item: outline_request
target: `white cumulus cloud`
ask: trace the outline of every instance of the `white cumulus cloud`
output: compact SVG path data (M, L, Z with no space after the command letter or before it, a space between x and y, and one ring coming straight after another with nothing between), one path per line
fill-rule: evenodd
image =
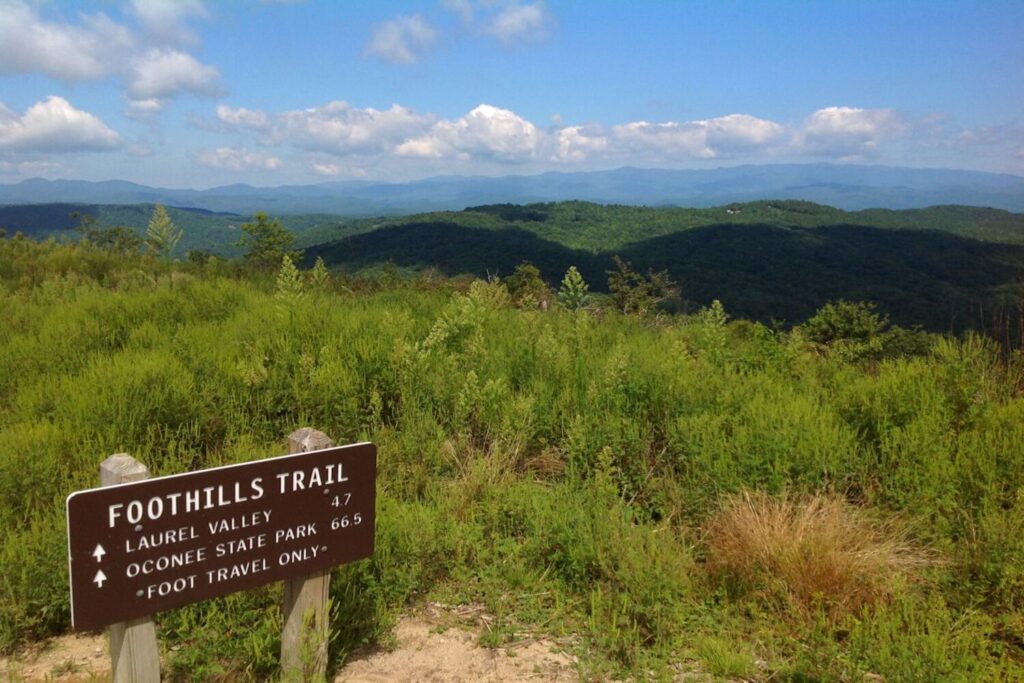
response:
M394 151L397 156L405 157L427 159L437 159L445 156L446 150L435 136L424 136L404 141L395 147Z
M818 110L794 126L744 113L681 121L631 121L611 126L597 122L582 124L564 123L560 117L543 128L512 110L484 102L461 116L441 117L395 104L387 109L361 108L340 100L313 107L276 113L242 107L221 106L216 108L218 130L250 135L260 146L285 147L312 153L299 162L311 171L324 175L352 175L351 168L373 166L379 169L406 167L439 172L492 172L514 165L520 169L541 170L553 163L592 168L621 164L666 167L704 160L762 160L824 157L840 160L888 152L891 144L922 144L914 136L914 126L892 111L831 107ZM1021 145L1017 140L1008 146L1011 153ZM346 160L336 164L331 158Z
M148 99L163 100L185 91L202 96L216 96L220 91L220 73L215 67L203 65L188 53L171 49L152 49L134 61L130 69L128 79L128 95L135 100L144 100Z
M234 126L250 128L256 130L264 130L270 127L270 120L266 113L262 111L243 108L233 108L223 105L219 105L216 110L218 119L224 123Z
M525 3L520 0L442 0L443 7L459 17L463 28L477 34L496 39L508 47L542 39L547 36L547 29L552 23L552 18L543 0Z
M74 108L65 98L52 96L29 107L22 116L0 103L0 148L19 151L49 152L54 153L89 151L104 151L114 149L121 145L121 139L118 133L111 129L100 119L91 113Z
M637 121L612 127L612 135L617 149L647 154L654 153L658 155L671 157L710 158L715 157L715 152L707 144L706 131L704 127L692 122L686 123L673 122L655 123L644 121Z
M365 152L387 149L395 142L408 136L410 132L421 130L431 120L406 108L395 104L385 111L372 108L356 108L343 101L335 101L320 107L286 112L280 116L274 127L275 134L310 149L338 154Z
M555 149L552 156L554 160L569 162L581 162L594 155L603 152L609 148L609 138L598 131L589 131L585 126L570 126L559 129L555 134Z
M124 114L130 118L143 120L148 119L162 110L165 103L163 100L152 98L145 99L133 100L129 99Z
M521 4L514 2L506 5L488 20L484 28L485 32L493 36L506 45L510 45L537 39L543 37L548 20L547 10L543 2L538 1L530 4Z
M883 141L905 131L907 126L899 114L890 109L865 109L840 106L832 106L815 111L806 121L800 135L803 149L808 152L840 157L873 155Z
M147 117L159 111L169 99L183 92L211 96L219 93L219 73L216 68L202 64L189 53L167 46L171 43L194 43L198 41L184 23L188 18L206 16L205 7L197 0L132 0L128 9L142 27L141 33L115 21L103 13L79 14L76 21L46 19L40 13L40 6L17 0L0 0L0 73L39 73L67 83L116 77L123 80L129 104L126 114L133 117Z
M222 126L256 132L264 144L287 144L311 151L339 156L374 155L426 160L484 161L503 163L520 163L545 159L566 163L579 163L601 159L670 160L727 157L781 149L792 141L792 132L780 124L745 114L733 114L711 119L682 122L632 122L607 129L599 124L561 126L544 130L513 111L488 104L479 105L459 118L440 118L395 105L386 110L354 107L341 100L316 107L273 114L247 108L217 107L217 118Z
M707 159L755 151L765 151L786 138L786 128L778 123L744 114L732 114L710 119L681 122L672 121L659 123L637 121L613 127L612 134L616 148L624 152L636 152L644 150L666 157Z
M721 117L693 122L705 129L708 146L717 153L759 148L780 141L786 134L786 128L775 122L743 114L731 114Z
M187 20L194 17L204 19L208 17L208 13L203 3L199 0L131 0L129 8L150 37L164 43L177 44L194 44L198 42L197 35L187 26Z
M455 157L465 159L480 157L511 161L533 157L542 141L542 134L535 125L511 111L482 103L464 116L454 120L440 120L425 135L409 139L396 146L394 151L398 156L429 158Z
M241 108L219 107L217 111L218 118L223 124L240 129L251 129L260 133L266 142L277 144L286 142L304 149L336 155L383 152L404 140L423 133L435 121L434 117L420 115L410 109L397 105L384 110L354 107L344 101L333 101L323 105L299 110L291 110L272 115L259 110Z
M374 56L388 63L403 64L411 64L416 62L437 42L438 32L424 19L420 15L400 16L373 26L371 38L365 50L366 54Z
M78 24L62 23L44 20L34 6L15 0L0 2L0 73L40 73L65 82L100 79L116 72L133 48L134 40L129 30L101 13L80 15Z
M202 165L235 171L252 170L274 170L280 167L282 161L277 157L264 155L250 151L244 148L235 148L221 147L216 149L199 152L196 156L196 160Z

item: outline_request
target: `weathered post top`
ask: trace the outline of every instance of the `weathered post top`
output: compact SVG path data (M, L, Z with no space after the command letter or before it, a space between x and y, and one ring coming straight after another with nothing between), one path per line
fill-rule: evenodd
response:
M112 454L101 463L100 468L101 486L105 487L148 479L150 475L148 468L126 453Z
M324 433L308 427L297 430L288 436L288 452L294 454L320 450L332 447L335 443Z

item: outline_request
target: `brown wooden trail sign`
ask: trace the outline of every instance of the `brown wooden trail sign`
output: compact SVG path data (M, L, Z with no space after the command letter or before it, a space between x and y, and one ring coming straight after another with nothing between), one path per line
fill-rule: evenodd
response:
M67 500L72 622L74 629L94 629L180 606L369 557L374 548L376 447L367 442L72 493Z

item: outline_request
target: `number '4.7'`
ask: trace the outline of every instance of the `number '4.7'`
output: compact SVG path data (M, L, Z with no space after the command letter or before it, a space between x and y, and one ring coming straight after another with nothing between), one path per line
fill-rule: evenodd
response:
M331 505L336 508L344 507L347 506L351 497L351 493L343 493L335 496L332 501Z

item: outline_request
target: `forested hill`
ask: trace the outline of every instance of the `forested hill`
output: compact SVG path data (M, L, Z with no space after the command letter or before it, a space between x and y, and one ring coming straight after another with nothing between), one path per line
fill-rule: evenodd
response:
M636 271L665 270L682 287L684 307L703 306L718 298L737 316L792 324L802 322L829 299L870 300L903 326L920 325L933 330L1004 329L1024 285L1024 214L965 206L939 206L923 209L846 211L805 201L777 200L703 208L658 208L599 204L577 201L520 205L501 204L405 217L358 219L313 214L282 216L283 225L295 234L297 247L308 247L307 263L322 255L329 264L351 270L389 262L408 267L435 267L444 272L507 275L523 260L535 264L549 284L556 285L570 265L577 266L595 291L605 291L608 271L616 254L632 262ZM152 205L53 204L0 207L0 227L41 238L55 235L73 239L74 213L94 216L99 228L124 226L141 235L152 213ZM177 255L196 249L238 256L239 227L249 216L171 207L171 218L185 231Z
M9 236L19 232L37 239L55 238L62 239L77 239L77 231L84 217L99 229L122 227L142 236L153 213L154 204L47 203L0 206L0 226ZM241 252L235 245L241 234L239 225L251 219L251 214L216 212L198 208L169 206L168 211L175 224L183 230L183 238L176 251L178 256L184 256L189 250L201 250L224 256L238 256ZM298 245L302 246L368 229L371 223L364 219L349 219L334 215L314 214L293 214L279 217L284 226L296 235ZM264 207L254 206L252 213Z
M385 263L413 267L433 266L448 274L507 275L523 260L535 264L549 283L556 285L569 266L576 265L593 290L603 291L614 254L629 260L638 272L665 270L682 288L683 305L691 309L719 299L738 317L794 324L803 321L827 301L838 299L873 301L898 324L940 331L999 328L1016 304L1024 277L1024 216L1002 211L947 207L911 211L872 211L852 213L804 202L760 202L707 209L656 209L569 202L553 204L483 206L456 213L428 214L381 223L375 230L309 248L307 262L321 255L328 264L354 269Z
M392 218L355 218L326 214L293 214L276 216L296 237L300 247L394 225L440 223L487 229L518 228L562 245L595 253L686 229L725 224L767 224L809 228L847 224L889 229L938 230L974 239L1012 244L1024 244L1024 214L995 209L954 205L902 210L874 209L852 212L794 199L733 204L710 208L643 207L620 205L603 205L579 201L520 205L500 204L473 207L457 212L439 212ZM152 214L153 204L122 205L78 203L54 203L0 206L0 227L10 233L19 232L39 238L69 234L80 224L80 216L91 216L98 228L126 227L142 235ZM197 208L172 206L168 209L174 222L185 231L180 254L190 249L202 249L226 255L234 254L240 224L265 207L254 204L247 214L215 212Z
M120 227L127 228L139 235L143 235L153 212L153 205L111 205L80 203L50 203L42 204L0 206L0 228L10 235L20 232L36 239L57 238L76 238L75 231L85 223L100 229ZM231 254L231 245L238 240L238 226L245 218L236 214L218 213L196 208L169 207L168 211L175 224L183 229L184 235L180 249L181 255L192 248Z
M501 204L473 207L457 212L435 212L396 219L386 224L417 224L439 222L469 227L496 229L515 227L569 247L597 252L692 228L725 224L742 225L763 224L809 228L839 225L855 225L885 229L936 230L974 239L1024 245L1024 214L995 209L953 205L904 210L872 209L852 212L810 202L795 200L774 200L725 205L711 208L643 207L620 205L604 205L578 201L521 205Z

